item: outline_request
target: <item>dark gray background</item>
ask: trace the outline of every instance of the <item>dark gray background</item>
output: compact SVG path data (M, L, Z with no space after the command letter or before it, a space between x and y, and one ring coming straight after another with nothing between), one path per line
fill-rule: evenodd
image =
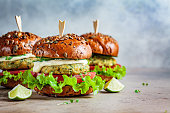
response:
M23 31L28 31L43 37L54 35L58 35L58 19L66 20L65 33L75 33L81 35L82 33L93 32L93 26L92 21L95 19L99 19L100 24L99 27L99 32L113 36L119 43L120 47L119 56L117 59L119 63L128 67L139 67L162 68L170 68L170 0L40 0L0 0L0 36L10 31L17 30L17 26L15 22L14 15L21 15L23 27Z

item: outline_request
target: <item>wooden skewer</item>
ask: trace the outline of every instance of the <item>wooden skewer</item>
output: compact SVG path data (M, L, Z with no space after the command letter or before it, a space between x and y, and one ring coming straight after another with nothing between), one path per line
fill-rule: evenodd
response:
M96 34L98 31L98 27L99 21L97 20L95 21L93 21L94 33Z
M18 16L16 15L15 17L18 28L18 29L21 33L22 31L21 18L21 16Z
M59 37L62 37L63 35L64 30L65 26L65 21L61 22L63 21L59 20Z

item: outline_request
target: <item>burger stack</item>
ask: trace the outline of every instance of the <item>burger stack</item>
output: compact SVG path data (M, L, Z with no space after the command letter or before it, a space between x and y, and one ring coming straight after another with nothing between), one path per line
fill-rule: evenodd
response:
M51 36L45 38L41 38L31 33L26 32L14 31L15 32L10 32L0 37L0 69L4 70L0 75L0 84L5 87L12 88L18 84L22 84L29 88L33 89L40 94L50 96L59 97L85 95L87 95L93 92L94 95L98 93L98 91L103 89L104 83L108 81L113 77L118 78L118 76L108 76L108 74L102 72L112 71L112 73L122 72L125 70L121 66L117 64L115 59L113 57L118 56L118 52L119 48L117 41L108 35L104 35L100 33L90 33L79 36L75 34L70 34ZM123 72L121 76L125 76ZM58 30L63 31L64 30Z
M38 59L32 53L32 49L34 45L36 42L37 41L41 39L40 37L34 34L27 32L22 32L21 28L20 31L13 31L3 35L0 38L0 69L4 72L0 73L0 81L1 85L6 87L8 88L12 88L19 84L22 84L21 77L22 79L22 72L23 72L28 69L30 69L34 66L33 61L37 61ZM18 76L15 76L16 75Z

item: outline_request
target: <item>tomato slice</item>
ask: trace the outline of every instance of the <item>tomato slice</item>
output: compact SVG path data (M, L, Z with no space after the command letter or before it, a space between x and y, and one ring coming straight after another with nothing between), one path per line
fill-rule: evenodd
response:
M87 76L90 76L91 80L92 79L95 77L96 73L97 72L87 72L86 74L78 75L76 75L72 76L77 78L77 83L85 82L82 80L82 75L83 77Z
M77 83L79 83L83 82L82 77L89 76L90 76L91 80L92 79L95 77L96 73L94 72L87 72L86 74L78 75L72 75L72 77L76 77L77 81ZM54 74L53 75L54 78L58 77L57 80L58 82L63 81L65 80L63 79L62 75ZM34 73L33 76L35 77L41 74L42 73ZM45 76L48 76L50 74L45 74ZM70 75L69 74L69 76L70 76Z
M119 64L114 64L116 65L110 66L112 68L113 68L117 65L120 67L122 66ZM90 66L90 70L94 70L95 68L95 66ZM110 67L109 66L105 66L108 68ZM102 66L98 66L101 68L102 68Z
M9 71L11 75L12 74L16 75L21 72L25 72L27 70L17 70L13 71L12 69L12 71L8 70L8 73ZM0 76L3 76L3 70L0 74ZM36 74L35 73L31 71L32 75Z
M12 74L16 75L21 72L24 72L26 70L18 70L14 71L7 71L10 72ZM3 76L3 70L0 74L0 76Z
M77 83L79 83L84 82L82 80L82 76L85 77L86 76L90 76L91 79L95 77L96 73L94 72L87 72L86 74L78 75L74 75L71 77L76 77L77 79ZM58 77L57 80L58 82L63 81L65 80L63 79L62 75L53 74L54 79L55 78ZM19 70L15 71L7 71L10 72L12 74L16 75L21 72L24 72L26 70ZM35 77L36 77L42 73L32 72L31 70L31 74ZM2 73L1 71L0 76L3 76L3 72ZM50 74L45 74L45 76L48 76Z

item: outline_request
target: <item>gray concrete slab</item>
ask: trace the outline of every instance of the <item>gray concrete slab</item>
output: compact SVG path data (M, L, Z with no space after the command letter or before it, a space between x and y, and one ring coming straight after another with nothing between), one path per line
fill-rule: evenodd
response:
M121 82L126 86L124 90L119 93L108 93L104 91L101 91L98 95L94 96L92 94L87 96L67 98L56 98L38 95L34 91L32 97L24 101L12 101L7 98L7 92L11 90L0 87L0 113L56 113L114 113L164 113L167 109L167 113L170 112L170 70L166 69L128 69L128 72L126 76ZM75 103L64 105L57 105L57 104L65 102L69 102L70 99L79 99L79 103ZM148 86L144 86L143 87L142 82L150 84ZM142 91L139 93L135 93L134 90L137 90L135 89Z

